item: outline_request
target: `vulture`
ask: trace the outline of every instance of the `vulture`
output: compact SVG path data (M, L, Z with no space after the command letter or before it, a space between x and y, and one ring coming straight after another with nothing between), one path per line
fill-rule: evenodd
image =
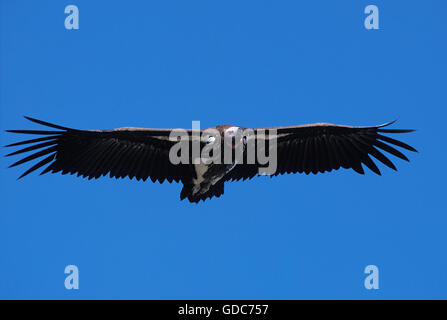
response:
M34 138L10 144L4 147L21 147L6 157L32 152L9 167L14 167L39 158L42 158L22 174L19 179L40 168L45 167L40 174L50 173L74 174L90 179L109 175L112 178L134 178L145 181L149 178L154 182L175 181L184 184L179 197L195 203L220 196L224 193L224 184L228 181L249 179L259 175L275 176L286 173L298 173L313 174L329 172L342 168L351 169L360 174L364 174L364 166L376 174L381 176L381 172L371 157L393 170L397 170L393 163L384 152L406 161L410 161L397 147L408 151L417 152L412 146L388 136L392 134L414 132L410 129L387 129L394 121L375 126L350 126L325 123L252 129L231 125L221 125L206 129L158 129L126 127L109 130L80 130L57 125L25 116L28 120L46 127L45 130L5 130L8 132L29 135ZM209 158L194 157L194 143L197 147L196 151L204 152L208 147ZM219 161L228 153L219 151L221 147L231 151L231 156ZM268 170L266 159L275 164ZM256 155L250 158L250 153Z

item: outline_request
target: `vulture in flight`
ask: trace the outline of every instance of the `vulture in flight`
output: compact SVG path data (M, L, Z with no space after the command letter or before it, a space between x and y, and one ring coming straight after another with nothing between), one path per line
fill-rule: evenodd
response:
M32 122L51 128L50 130L7 130L7 132L31 135L31 139L10 144L5 147L26 146L7 155L12 156L28 152L32 153L9 166L13 167L39 158L43 158L22 174L19 179L40 168L46 166L40 174L49 173L75 174L90 179L108 175L117 179L127 177L145 181L149 178L154 182L175 181L184 184L179 197L197 203L208 198L219 197L224 193L224 185L226 181L250 179L258 175L267 175L274 176L286 173L324 173L341 168L352 169L360 174L364 174L363 165L378 175L382 174L371 156L389 168L396 170L395 165L382 151L409 162L407 157L395 147L415 152L414 148L405 143L383 134L407 133L415 130L385 128L395 122L390 122L382 125L362 127L320 123L292 126L251 129L230 125L222 125L211 128L212 135L203 135L209 129L197 130L133 128L129 127L107 130L80 130L61 126L28 117L24 117ZM192 144L195 140L201 151L207 147L228 144L230 148L242 150L243 160L231 156L230 161L222 163L216 162L194 161L190 155L188 161L177 163L171 161L170 149L181 141ZM265 154L275 154L275 171L261 172L267 166L257 158L251 161L247 161L250 141L254 142L256 153L263 148ZM181 132L186 133L181 137L171 138L172 133ZM214 155L214 148L210 154Z

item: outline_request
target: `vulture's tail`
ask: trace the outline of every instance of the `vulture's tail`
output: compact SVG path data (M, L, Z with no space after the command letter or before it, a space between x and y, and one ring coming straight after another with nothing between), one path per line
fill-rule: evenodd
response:
M213 197L220 197L223 193L224 195L224 181L220 181L214 185L211 185L208 191L204 193L198 193L194 194L193 191L195 185L191 183L184 184L184 185L181 191L180 198L182 201L186 198L191 202L197 203L201 200L205 201L208 197L210 199Z

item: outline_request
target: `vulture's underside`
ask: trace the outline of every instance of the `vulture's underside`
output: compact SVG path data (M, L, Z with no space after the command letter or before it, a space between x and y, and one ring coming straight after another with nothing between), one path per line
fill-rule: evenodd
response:
M169 159L169 151L174 143L168 139L171 129L122 128L110 130L81 130L64 127L28 117L26 119L56 130L6 130L10 132L40 137L9 144L5 147L25 147L6 155L11 156L29 152L31 153L9 167L13 167L37 159L36 163L23 173L19 179L40 168L45 168L40 174L49 173L75 174L90 179L108 175L117 178L136 178L137 180L168 181L182 182L184 186L181 193L181 199L187 198L192 202L198 202L214 196L219 197L224 193L224 182L231 180L250 179L258 174L260 163L248 164L237 164L227 172L215 183L209 185L204 193L193 188L197 181L199 172L194 164L172 164ZM324 173L341 168L352 169L361 174L365 173L363 165L380 176L381 172L371 157L395 171L395 166L383 151L401 159L408 161L407 157L395 147L415 152L415 148L383 134L407 133L414 130L385 128L393 122L378 126L364 127L345 126L322 123L296 126L253 129L255 134L255 139L276 139L277 149L277 170L271 176L287 173ZM278 135L268 137L260 135L261 129L275 129ZM230 126L217 126L216 129L223 132ZM192 130L186 130L191 136Z

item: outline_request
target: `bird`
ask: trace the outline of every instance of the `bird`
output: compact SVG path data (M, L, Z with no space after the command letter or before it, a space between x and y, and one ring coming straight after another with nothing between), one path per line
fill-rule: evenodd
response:
M365 174L364 166L377 175L382 174L372 157L387 167L397 171L396 166L383 152L409 162L409 158L395 147L408 151L417 152L415 148L403 142L390 137L390 134L408 133L416 130L410 129L388 129L396 120L381 125L371 126L353 126L318 123L301 125L257 128L252 129L233 125L220 125L205 129L160 129L125 127L108 130L81 130L62 126L25 116L30 121L46 127L45 130L5 130L10 133L31 135L33 139L16 142L5 146L22 148L6 155L8 157L30 152L32 153L9 166L14 167L37 159L41 159L18 177L20 179L39 168L45 167L40 174L51 173L71 174L90 179L106 176L117 179L126 178L163 183L165 181L183 183L180 200L188 199L191 203L198 203L214 197L218 198L224 194L225 182L251 179L256 176L267 175L271 177L292 173L316 174L330 172L341 168L351 169L360 174ZM194 149L194 142L202 154L208 147L209 157L206 161L189 154L183 155L181 147ZM275 165L270 172L260 157L248 160L249 154L255 152L264 152ZM218 152L221 147L235 152L222 162L224 152ZM180 156L184 156L183 161L178 161Z

